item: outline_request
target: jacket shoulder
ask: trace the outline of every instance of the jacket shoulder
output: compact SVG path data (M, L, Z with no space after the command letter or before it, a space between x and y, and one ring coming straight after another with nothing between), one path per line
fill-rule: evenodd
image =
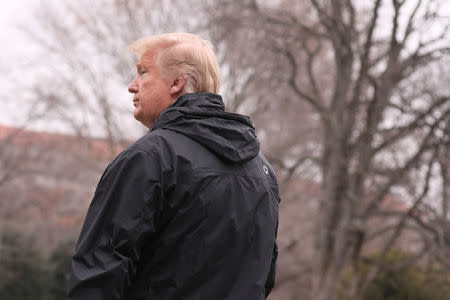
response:
M158 131L153 131L149 132L140 138L134 143L127 148L124 152L131 153L140 151L148 154L152 156L158 156L162 149L167 143L167 138L161 130L156 130Z

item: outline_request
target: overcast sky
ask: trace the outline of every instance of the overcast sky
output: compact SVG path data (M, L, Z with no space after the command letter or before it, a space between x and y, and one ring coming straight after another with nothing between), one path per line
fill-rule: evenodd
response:
M24 34L20 31L19 27L30 27L33 22L32 10L33 6L39 4L39 0L18 0L10 1L4 0L0 2L0 37L2 41L2 45L0 59L0 124L15 125L21 125L24 115L23 103L26 101L21 102L20 92L12 88L11 81L11 77L15 81L20 79L22 87L27 85L27 76L35 76L27 65L36 54L32 47L28 44ZM450 11L450 0L444 2L443 11Z
M14 56L15 52L20 51L20 49L24 47L25 40L22 34L18 28L19 25L23 26L27 26L31 19L31 8L38 0L15 0L13 1L0 1L0 36L3 45L1 52L1 62L4 63L10 61L10 56Z
M26 26L30 23L31 17L31 6L37 2L37 0L16 0L12 1L0 1L0 37L2 44L0 59L0 124L16 125L19 114L17 109L17 115L11 112L15 106L20 105L20 99L11 102L12 95L15 91L7 84L9 79L25 64L29 58L27 52L30 48L28 47L23 33L19 30L19 26Z
M0 0L0 37L4 46L1 48L0 63L0 125L17 126L25 126L29 129L66 133L71 132L73 128L66 124L51 118L41 118L32 122L29 121L29 111L39 111L29 105L36 102L29 101L31 91L30 87L35 85L37 82L50 88L58 89L59 87L53 82L40 81L44 79L36 72L36 64L46 60L41 57L42 52L36 44L30 43L29 37L22 30L29 28L35 30L34 23L34 18L32 12L35 11L35 6L40 4L42 0L16 0L12 1ZM141 125L134 120L132 113L132 97L127 91L126 86L121 93L123 93L123 109L129 109L130 113L124 117L121 123L121 127L126 128L131 128L133 132L140 133ZM90 134L99 135L102 133L92 132ZM53 0L55 4L63 0ZM120 93L115 93L115 95L120 95Z

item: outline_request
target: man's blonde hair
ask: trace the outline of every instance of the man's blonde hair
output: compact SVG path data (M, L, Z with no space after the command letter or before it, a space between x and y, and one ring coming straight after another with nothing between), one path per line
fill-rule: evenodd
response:
M220 74L218 62L211 43L196 35L185 33L170 33L166 34L156 35L139 39L127 47L138 56L142 56L149 51L155 51L157 54L156 61L159 65L161 74L168 79L174 79L180 76L185 76L186 80L186 85L185 90L195 92L205 92L218 93L220 86Z

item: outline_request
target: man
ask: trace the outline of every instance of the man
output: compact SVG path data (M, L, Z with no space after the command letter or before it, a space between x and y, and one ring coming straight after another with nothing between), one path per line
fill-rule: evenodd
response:
M68 299L148 299L257 300L266 298L273 286L277 253L276 238L279 196L275 175L270 165L260 153L254 129L248 117L226 112L221 97L217 94L220 84L218 64L213 49L208 42L195 35L178 33L147 37L133 43L129 48L141 57L137 65L137 74L129 86L129 92L134 94L134 117L151 129L147 134L119 155L107 168L101 178L85 220L72 261L72 271L68 291Z

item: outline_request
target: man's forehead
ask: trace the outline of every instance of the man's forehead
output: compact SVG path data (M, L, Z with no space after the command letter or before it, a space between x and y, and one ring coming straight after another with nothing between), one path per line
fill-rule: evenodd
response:
M146 50L142 55L140 59L136 64L137 67L142 67L144 66L149 67L153 64L151 63L156 60L157 56L161 54L163 52L176 45L180 43L176 41L170 41L172 40L166 41L163 40L158 43L153 44L151 48Z
M154 55L150 53L144 53L141 57L139 61L136 63L136 67L138 68L145 67L150 67L154 59Z
M145 51L140 58L140 60L136 63L136 67L151 67L157 56L161 50L162 49L150 49L146 51Z
M144 62L142 60L138 60L140 61L136 62L136 64L135 64L137 68L145 67L144 66Z

